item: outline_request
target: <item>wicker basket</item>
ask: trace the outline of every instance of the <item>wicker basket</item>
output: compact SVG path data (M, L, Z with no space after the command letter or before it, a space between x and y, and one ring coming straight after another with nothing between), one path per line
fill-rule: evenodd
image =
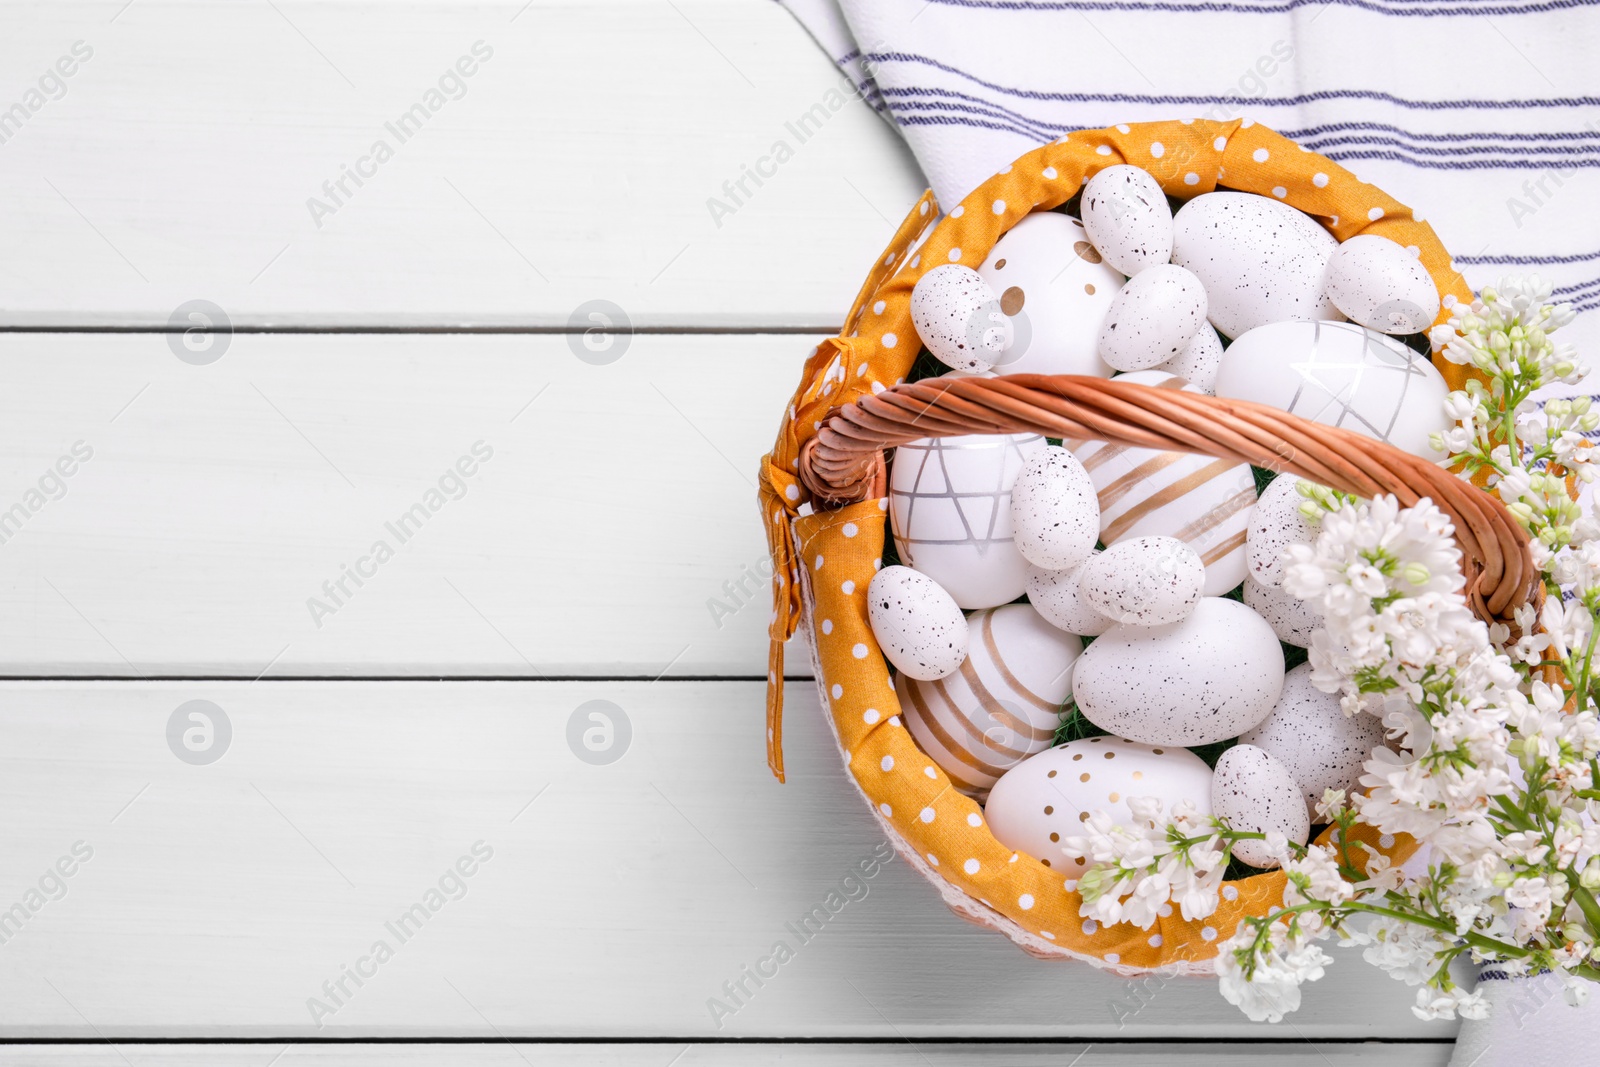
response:
M1415 248L1449 306L1471 294L1432 231L1403 206L1333 163L1258 125L1194 120L1077 132L1025 155L972 193L942 221L930 194L923 196L865 282L840 336L817 346L762 472L762 511L776 568L768 697L768 761L781 780L782 644L804 621L825 706L851 776L900 854L935 886L958 915L1003 933L1036 957L1076 958L1123 972L1211 973L1216 943L1230 935L1240 919L1281 903L1284 875L1273 871L1226 884L1220 911L1203 922L1186 922L1174 911L1148 931L1125 925L1102 929L1078 916L1079 899L1056 871L995 841L976 803L957 791L902 727L892 678L868 625L864 592L882 556L886 533L886 449L923 437L1023 432L1204 454L1291 473L1361 496L1392 493L1406 506L1428 496L1454 518L1472 606L1484 620L1509 620L1514 609L1542 592L1523 530L1496 500L1434 464L1352 432L1309 422L1270 407L1094 377L1022 375L902 382L918 352L908 307L912 288L925 270L948 261L977 265L1009 227L1031 212L1064 204L1101 168L1126 161L1151 171L1169 194L1183 199L1223 187L1277 197L1320 220L1339 239L1374 232ZM1370 840L1399 863L1416 848L1410 840ZM1462 368L1440 364L1452 387L1461 385Z

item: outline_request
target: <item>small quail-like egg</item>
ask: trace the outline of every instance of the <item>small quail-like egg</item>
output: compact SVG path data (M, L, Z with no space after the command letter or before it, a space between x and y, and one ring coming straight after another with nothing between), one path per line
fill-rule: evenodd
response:
M1097 610L1120 623L1139 626L1154 626L1177 622L1188 616L1200 601L1205 580L1205 567L1199 555L1185 542L1172 537L1148 536L1116 542L1087 561L1079 575L1079 596Z
M1428 330L1440 312L1441 301L1437 286L1419 258L1396 242L1382 236L1367 234L1348 238L1331 254L1324 290L1329 300L1353 322L1386 334L1409 334Z
M1214 768L1211 799L1213 813L1228 822L1234 830L1259 833L1282 832L1289 841L1302 845L1307 841L1311 825L1303 790L1284 763L1254 745L1240 743L1224 752ZM1234 842L1231 853L1243 862L1259 868L1271 868L1280 865L1263 840L1247 839Z
M926 272L914 286L910 308L912 320L921 341L935 358L957 370L984 371L1001 362L1012 342L1014 326L1002 310L999 298L975 270L960 264L942 264Z
M941 679L955 672L967 656L969 640L968 622L953 598L933 579L909 567L895 565L879 569L868 586L868 615L875 639L891 664L905 676L923 680Z
M1016 548L1030 563L1053 570L1068 570L1084 562L1092 553L1099 536L1100 514L1096 489L1086 469L1069 449L1050 445L1031 456L1013 484L1011 496L1012 519Z
M1285 567L1284 552L1291 545L1313 543L1318 532L1305 518L1299 507L1307 500L1297 490L1301 479L1287 473L1274 479L1260 494L1250 517L1246 533L1246 551L1249 574L1263 585L1277 587L1282 581Z
M1082 222L1090 240L1109 264L1126 275L1134 275L1149 267L1170 262L1173 244L1173 216L1165 194L1153 176L1141 168L1119 163L1099 171L1086 184L1081 199Z
M1098 636L1114 626L1114 621L1088 604L1081 598L1079 578L1082 566L1058 571L1045 569L1029 563L1026 567L1025 588L1029 601L1046 621L1064 631L1081 636Z
M1114 298L1101 326L1097 351L1106 364L1119 371L1137 371L1152 368L1185 352L1207 317L1207 293L1199 278L1185 268L1171 264L1157 264L1133 276Z

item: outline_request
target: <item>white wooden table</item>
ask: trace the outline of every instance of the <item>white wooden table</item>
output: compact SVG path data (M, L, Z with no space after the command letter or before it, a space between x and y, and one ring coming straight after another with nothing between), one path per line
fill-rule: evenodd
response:
M715 1021L706 1004L881 841L847 784L806 679L789 683L788 786L770 780L761 745L766 603L752 478L808 346L836 328L864 270L922 185L894 133L860 105L838 112L728 218L705 204L841 80L789 16L763 0L572 0L562 3L62 1L0 4L0 113L0 806L0 1063L83 1064L913 1064L1445 1064L1453 1030L1412 1018L1405 990L1346 957L1281 1027L1250 1025L1203 980L1129 982L1082 966L1042 963L957 920L898 862L732 1016ZM591 766L568 743L573 715L596 700L632 730L623 759ZM570 321L592 299L620 306L634 328L593 353ZM234 333L194 352L168 324L197 300L221 309ZM214 734L181 742L189 701L211 701ZM427 916L396 938L390 927L420 901ZM402 540L388 526L423 504Z

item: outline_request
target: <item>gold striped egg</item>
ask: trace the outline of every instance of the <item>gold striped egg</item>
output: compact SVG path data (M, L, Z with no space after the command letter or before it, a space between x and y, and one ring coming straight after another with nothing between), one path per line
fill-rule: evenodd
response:
M1143 536L1168 536L1187 542L1201 558L1206 570L1204 596L1219 596L1241 584L1247 571L1246 530L1257 495L1251 466L1202 455L1110 444L1094 440L1068 440L1063 443L1079 458L1095 485L1101 511L1101 541L1106 544ZM1179 377L1153 370L1121 375L1117 379L1164 388L1200 392Z
M922 750L939 765L962 793L980 798L1008 768L1053 744L1061 705L1070 694L1073 668L1082 650L1081 640L1050 625L1030 604L1021 603L980 611L969 615L970 648L967 658L953 675L928 682L900 676L897 680L904 721Z

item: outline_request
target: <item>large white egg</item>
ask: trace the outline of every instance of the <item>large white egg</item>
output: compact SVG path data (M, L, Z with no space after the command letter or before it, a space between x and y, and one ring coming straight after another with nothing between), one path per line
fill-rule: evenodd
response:
M1106 364L1120 371L1136 371L1152 368L1183 353L1206 321L1207 295L1198 278L1185 268L1171 264L1159 264L1134 275L1115 297L1101 325L1097 351Z
M1263 585L1275 587L1282 583L1285 567L1284 554L1291 545L1312 543L1318 533L1305 518L1299 507L1308 500L1297 491L1301 479L1291 474L1283 474L1273 480L1260 494L1247 527L1246 548L1250 575Z
M1080 859L1063 856L1060 841L1084 833L1082 823L1096 810L1104 810L1116 825L1132 825L1128 797L1158 797L1168 814L1179 801L1190 801L1201 816L1211 814L1211 770L1199 757L1179 746L1151 747L1113 736L1081 739L1044 751L1012 767L992 788L985 806L985 817L995 838L1008 848L1027 854L1072 878L1082 873L1086 866Z
M1346 717L1341 708L1339 695L1322 692L1311 683L1311 664L1303 664L1287 672L1281 697L1269 718L1241 736L1240 742L1258 747L1282 763L1303 790L1309 812L1313 812L1326 789L1342 789L1349 795L1358 790L1363 767L1376 748L1385 747L1385 733L1380 718L1364 713Z
M1447 430L1452 425L1444 406L1450 388L1428 357L1387 336L1351 322L1277 322L1254 329L1235 339L1224 354L1216 382L1216 395L1266 404L1316 422L1340 427L1380 440L1426 460L1442 458L1429 444L1429 435Z
M1025 561L1014 543L1010 491L1025 463L1047 443L1037 434L973 435L912 441L896 448L890 475L889 510L899 560L934 579L966 610L993 607L1017 599L1025 589Z
M932 355L951 368L980 373L1002 360L1013 339L1013 323L1002 311L998 298L977 272L961 264L941 264L923 274L914 287L910 307L913 324L922 342Z
M1266 586L1247 576L1243 585L1244 603L1264 619L1281 642L1301 648L1310 648L1314 631L1323 625L1323 617L1319 609L1310 602L1293 596L1282 585Z
M1082 650L1081 640L1046 623L1029 604L1015 604L973 614L968 619L971 635L969 655L955 675L931 681L908 679L899 685L903 718L917 743L945 772L960 791L972 796L982 796L1009 767L1053 744L1061 704L1071 693L1074 668Z
M903 676L927 680L945 677L958 669L968 653L969 626L959 607L946 591L927 576L903 565L880 568L868 587L868 617L876 640L888 660Z
M1205 595L1216 596L1236 588L1245 576L1245 531L1256 496L1254 476L1249 465L1189 453L1169 452L1082 439L1063 442L1078 456L1096 486L1101 513L1101 541L1107 545L1130 537L1167 536L1186 541L1206 566ZM1178 378L1160 371L1145 371L1119 376L1119 380L1165 388L1199 391Z
M1114 620L1098 611L1082 598L1080 584L1081 566L1065 570L1048 570L1029 563L1026 571L1025 588L1029 601L1049 623L1069 633L1084 636L1095 636L1103 633L1114 624Z
M1324 283L1330 258L1338 244L1335 238L1308 216L1276 200L1254 194L1227 191L1202 194L1187 202L1175 216L1172 262L1187 268L1199 277L1207 291L1209 320L1226 336L1235 337L1258 326L1287 320L1340 319L1339 311L1324 295Z
M1013 485L1011 501L1014 534L1019 552L1031 563L1054 570L1070 569L1084 562L1094 550L1099 531L1099 510L1094 483L1070 450L1050 445L1032 455Z
M1090 240L1107 262L1121 272L1131 276L1153 265L1166 263L1171 259L1174 231L1173 216L1164 191L1149 173L1135 166L1120 163L1101 170L1087 182L1080 201L1083 225Z
M1089 605L1119 623L1144 626L1163 625L1179 621L1191 613L1200 600L1205 578L1204 566L1196 553L1184 542L1168 537L1141 537L1116 542L1086 562L1080 570L1079 593Z
M1387 334L1408 334L1428 330L1440 312L1441 299L1435 282L1418 257L1394 241L1377 235L1357 235L1343 242L1331 257L1326 280L1326 296L1353 322Z
M1224 351L1220 338L1216 330L1209 322L1204 322L1183 352L1151 369L1169 373L1183 379L1201 392L1214 395L1216 377Z
M1225 751L1217 762L1212 781L1212 806L1214 814L1226 820L1234 830L1263 833L1278 831L1295 843L1304 844L1309 836L1310 820L1302 789L1282 762L1261 749L1249 744L1239 744ZM1246 839L1234 843L1231 854L1254 867L1269 868L1279 866L1262 840Z
M1233 600L1206 597L1181 622L1155 627L1116 625L1097 638L1085 651L1075 668L1074 697L1080 712L1103 730L1147 744L1196 746L1236 737L1269 716L1281 694L1284 676L1282 647L1266 622L1247 606Z
M977 270L999 298L1002 310L1014 320L1014 341L999 366L1003 373L1071 374L1109 376L1113 371L1101 361L1096 351L1099 328L1113 297L1123 284L1123 275L1107 265L1089 240L1081 222L1059 212L1046 211L1029 214L1002 236Z

